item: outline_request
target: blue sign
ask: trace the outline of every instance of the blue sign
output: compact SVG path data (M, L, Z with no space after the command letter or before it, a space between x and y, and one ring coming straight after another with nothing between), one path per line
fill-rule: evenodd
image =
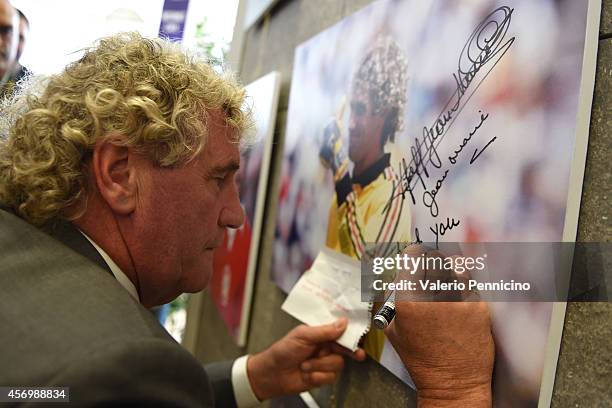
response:
M189 0L165 0L160 24L159 35L161 37L167 38L173 41L181 41L183 37Z

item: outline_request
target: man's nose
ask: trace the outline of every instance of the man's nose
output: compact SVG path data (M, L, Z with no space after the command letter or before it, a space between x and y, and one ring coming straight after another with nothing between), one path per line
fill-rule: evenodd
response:
M222 210L220 216L219 223L221 227L237 228L241 227L244 222L245 214L239 199L237 188L232 193L228 203Z

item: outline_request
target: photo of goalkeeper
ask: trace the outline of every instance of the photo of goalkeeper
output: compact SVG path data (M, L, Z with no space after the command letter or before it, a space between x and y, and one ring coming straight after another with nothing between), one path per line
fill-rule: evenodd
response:
M411 223L408 197L401 196L401 182L391 163L391 154L385 151L386 144L395 142L395 135L401 132L403 123L402 118L406 104L407 62L402 51L394 40L389 37L380 37L366 53L357 68L351 82L349 105L348 138L348 150L345 145L341 121L345 103L341 107L337 116L325 127L319 156L324 166L332 171L335 190L329 211L326 241L328 247L358 259L362 259L367 243L411 242ZM384 332L373 330L364 338L364 349L379 362L384 346Z

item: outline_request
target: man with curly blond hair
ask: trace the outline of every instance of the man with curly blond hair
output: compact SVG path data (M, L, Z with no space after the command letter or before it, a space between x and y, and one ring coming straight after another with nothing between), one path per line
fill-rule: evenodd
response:
M0 282L0 319L3 323L0 359L0 384L24 386L70 386L70 400L84 405L122 403L176 406L249 406L274 396L299 392L334 381L343 364L342 353L363 360L363 350L352 353L333 344L346 328L346 320L319 327L299 326L262 353L204 368L172 340L146 308L166 303L184 292L197 292L207 286L212 270L213 250L221 244L225 228L237 228L244 222L234 177L240 163L239 150L243 135L252 122L244 103L244 90L230 76L218 74L210 65L185 54L178 46L161 40L147 40L134 33L105 38L62 72L42 80L33 80L3 107L0 146Z

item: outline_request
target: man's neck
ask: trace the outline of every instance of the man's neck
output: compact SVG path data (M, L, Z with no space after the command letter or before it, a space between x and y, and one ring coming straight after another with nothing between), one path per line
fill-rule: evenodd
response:
M140 301L138 292L134 284L125 274L121 269L107 253L92 239L84 233L80 231L83 236L91 243L98 252L105 262L110 269L112 273L120 284L125 288L132 297L138 301Z
M140 294L139 282L130 254L123 237L117 221L103 204L96 200L88 200L87 212L72 223L84 233L84 234L98 245L114 262L134 285L138 293Z

